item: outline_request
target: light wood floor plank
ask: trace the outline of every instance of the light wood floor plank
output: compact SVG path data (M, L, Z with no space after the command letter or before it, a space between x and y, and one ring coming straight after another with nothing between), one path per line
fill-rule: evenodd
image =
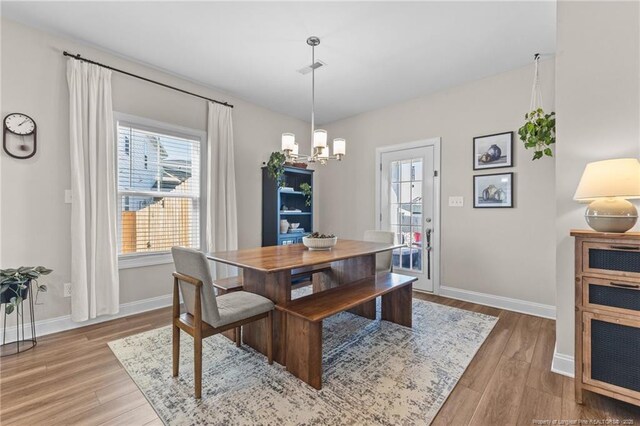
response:
M543 321L541 318L528 315L521 315L515 328L505 348L504 355L514 359L530 363L532 359L539 331Z
M494 374L482 396L477 408L470 422L471 425L509 425L516 424L518 419L520 402L524 394L526 380L528 372L529 366L527 362L514 359L506 356L502 356L496 367Z
M79 426L96 426L109 421L133 410L141 406L148 406L146 399L137 388L135 391L104 403L79 413L72 417L68 417L65 421L65 424Z
M454 389L448 398L446 403L432 422L432 426L455 425L464 425L468 424L473 415L482 395L482 394L460 384L458 384Z
M548 369L540 369L531 365L529 371L526 384L530 388L538 390L559 398L562 398L563 394L563 377L557 374L552 372Z
M542 420L544 421L561 419L562 409L562 399L544 392L526 386L524 396L519 406L519 414L516 425L531 425L534 420Z

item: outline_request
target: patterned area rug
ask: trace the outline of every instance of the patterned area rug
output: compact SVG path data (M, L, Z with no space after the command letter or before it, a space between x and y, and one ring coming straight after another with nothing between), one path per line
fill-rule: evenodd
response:
M196 401L193 396L193 346L191 337L182 332L179 378L171 376L171 327L165 327L111 342L109 346L166 425L344 425L430 424L496 322L498 318L414 299L413 329L382 321L373 321L345 312L324 320L323 373L323 390L317 391L288 373L285 368L277 364L269 365L263 355L246 346L239 348L223 336L213 336L203 341L203 383L202 400Z

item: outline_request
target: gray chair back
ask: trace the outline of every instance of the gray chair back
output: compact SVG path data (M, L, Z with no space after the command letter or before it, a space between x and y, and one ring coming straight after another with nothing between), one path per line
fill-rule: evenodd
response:
M365 231L364 238L365 241L382 243L393 244L395 239L395 233L390 231L369 230ZM376 255L376 271L391 271L392 261L392 251L385 251Z
M189 276L202 281L203 285L201 289L202 320L211 325L217 323L220 319L214 288L208 262L205 256L202 252L196 250L180 247L172 247L172 254L176 272ZM179 281L180 292L182 296L186 311L193 315L195 311L195 293L196 287L188 283Z

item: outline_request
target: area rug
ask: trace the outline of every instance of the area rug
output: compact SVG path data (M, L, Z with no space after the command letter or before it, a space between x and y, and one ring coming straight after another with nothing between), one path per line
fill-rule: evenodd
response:
M345 312L324 320L323 337L323 389L318 391L288 373L285 368L277 364L269 365L263 355L244 345L240 349L224 336L214 336L203 340L203 382L202 399L198 401L193 398L193 339L182 332L179 378L173 378L171 372L171 327L165 327L111 342L109 346L166 425L365 425L430 424L496 322L498 318L415 299L413 303L413 329L380 320L370 320Z

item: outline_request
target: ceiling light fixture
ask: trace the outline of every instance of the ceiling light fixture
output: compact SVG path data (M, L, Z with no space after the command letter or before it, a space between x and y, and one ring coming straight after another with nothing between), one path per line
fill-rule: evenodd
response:
M315 47L320 44L320 38L312 36L307 39L307 44L312 48L312 62L310 66L305 68L311 68L312 84L311 134L312 150L312 155L305 155L299 154L298 145L295 139L295 134L291 133L283 133L281 142L282 150L288 160L311 163L318 162L324 165L330 159L341 161L346 153L346 141L342 138L337 138L333 140L333 156L329 155L329 147L327 143L328 136L326 130L322 129L315 129L315 70L325 64L318 61L316 64L315 57Z

